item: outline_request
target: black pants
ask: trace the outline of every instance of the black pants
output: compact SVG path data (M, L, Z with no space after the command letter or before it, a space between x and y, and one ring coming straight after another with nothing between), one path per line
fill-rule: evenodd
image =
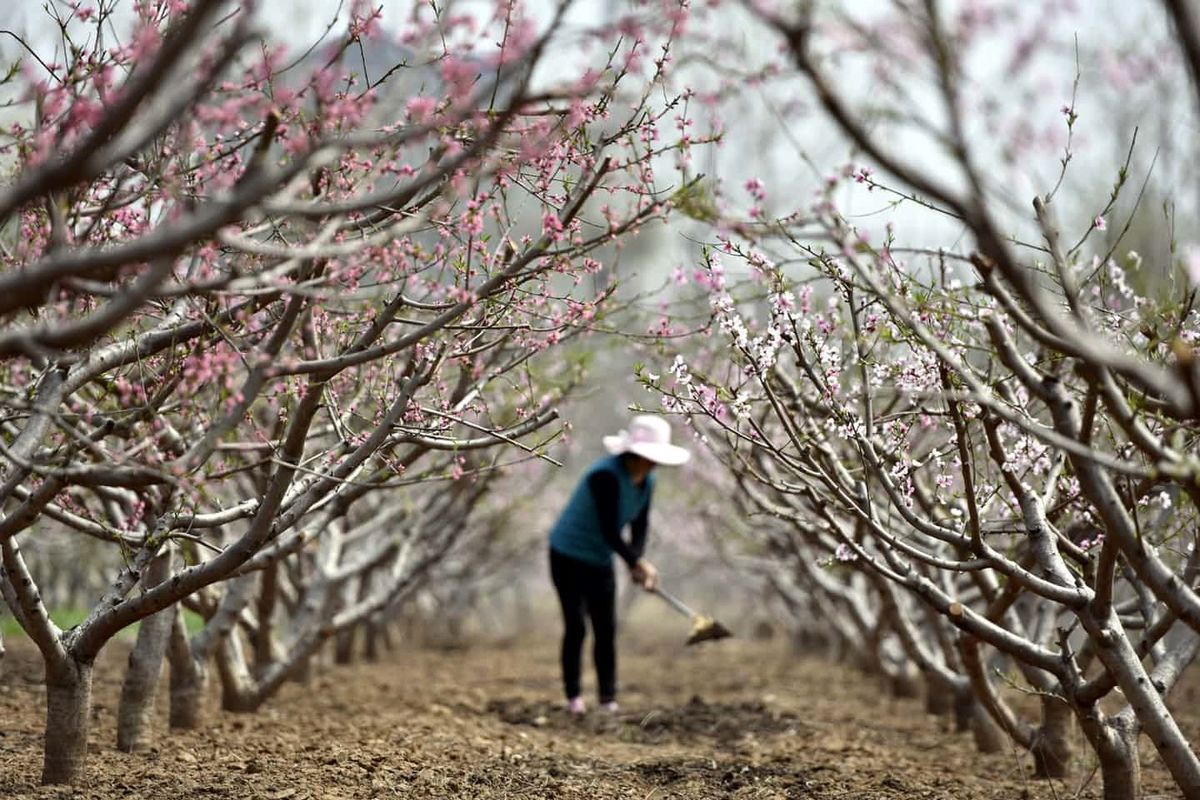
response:
M601 703L616 700L616 658L615 645L616 623L616 581L612 565L601 567L550 550L551 576L560 601L564 620L564 631L561 653L561 663L564 688L567 698L579 696L581 692L580 680L582 647L586 634L585 613L591 620L593 639L593 654Z

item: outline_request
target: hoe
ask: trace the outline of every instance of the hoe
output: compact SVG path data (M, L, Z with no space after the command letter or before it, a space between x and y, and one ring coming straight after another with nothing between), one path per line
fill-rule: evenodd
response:
M661 588L655 588L654 592L677 611L691 620L692 627L685 644L690 645L705 641L722 639L732 636L731 631L713 618L696 612L676 597Z

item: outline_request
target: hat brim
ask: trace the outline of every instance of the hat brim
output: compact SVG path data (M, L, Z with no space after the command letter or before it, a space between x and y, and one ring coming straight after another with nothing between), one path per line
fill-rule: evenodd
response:
M667 443L637 442L629 442L625 436L603 436L603 445L609 453L616 455L628 452L638 455L657 464L665 466L677 466L685 463L691 458L691 453L687 449Z

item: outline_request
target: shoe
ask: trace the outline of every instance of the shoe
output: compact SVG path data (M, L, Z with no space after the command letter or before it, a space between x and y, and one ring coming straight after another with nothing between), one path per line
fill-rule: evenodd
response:
M600 707L605 713L614 714L618 713L619 709L619 704L614 700L603 702Z
M581 716L586 713L586 705L583 698L580 696L575 696L577 697L570 698L567 703L567 710L571 715Z

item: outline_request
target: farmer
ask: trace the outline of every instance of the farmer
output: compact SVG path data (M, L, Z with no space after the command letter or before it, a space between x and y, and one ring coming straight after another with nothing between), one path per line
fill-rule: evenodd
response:
M670 425L659 416L634 416L626 430L602 440L610 455L597 460L585 471L550 534L550 571L565 620L560 663L569 712L582 715L586 709L580 687L581 653L586 632L585 614L591 619L594 657L601 707L610 712L617 711L615 632L616 584L611 554L616 553L628 566L633 581L649 592L657 586L657 569L642 556L645 545L650 504L655 482L653 471L656 465L681 465L689 459L690 452L670 443ZM621 537L627 524L632 529L629 543Z

